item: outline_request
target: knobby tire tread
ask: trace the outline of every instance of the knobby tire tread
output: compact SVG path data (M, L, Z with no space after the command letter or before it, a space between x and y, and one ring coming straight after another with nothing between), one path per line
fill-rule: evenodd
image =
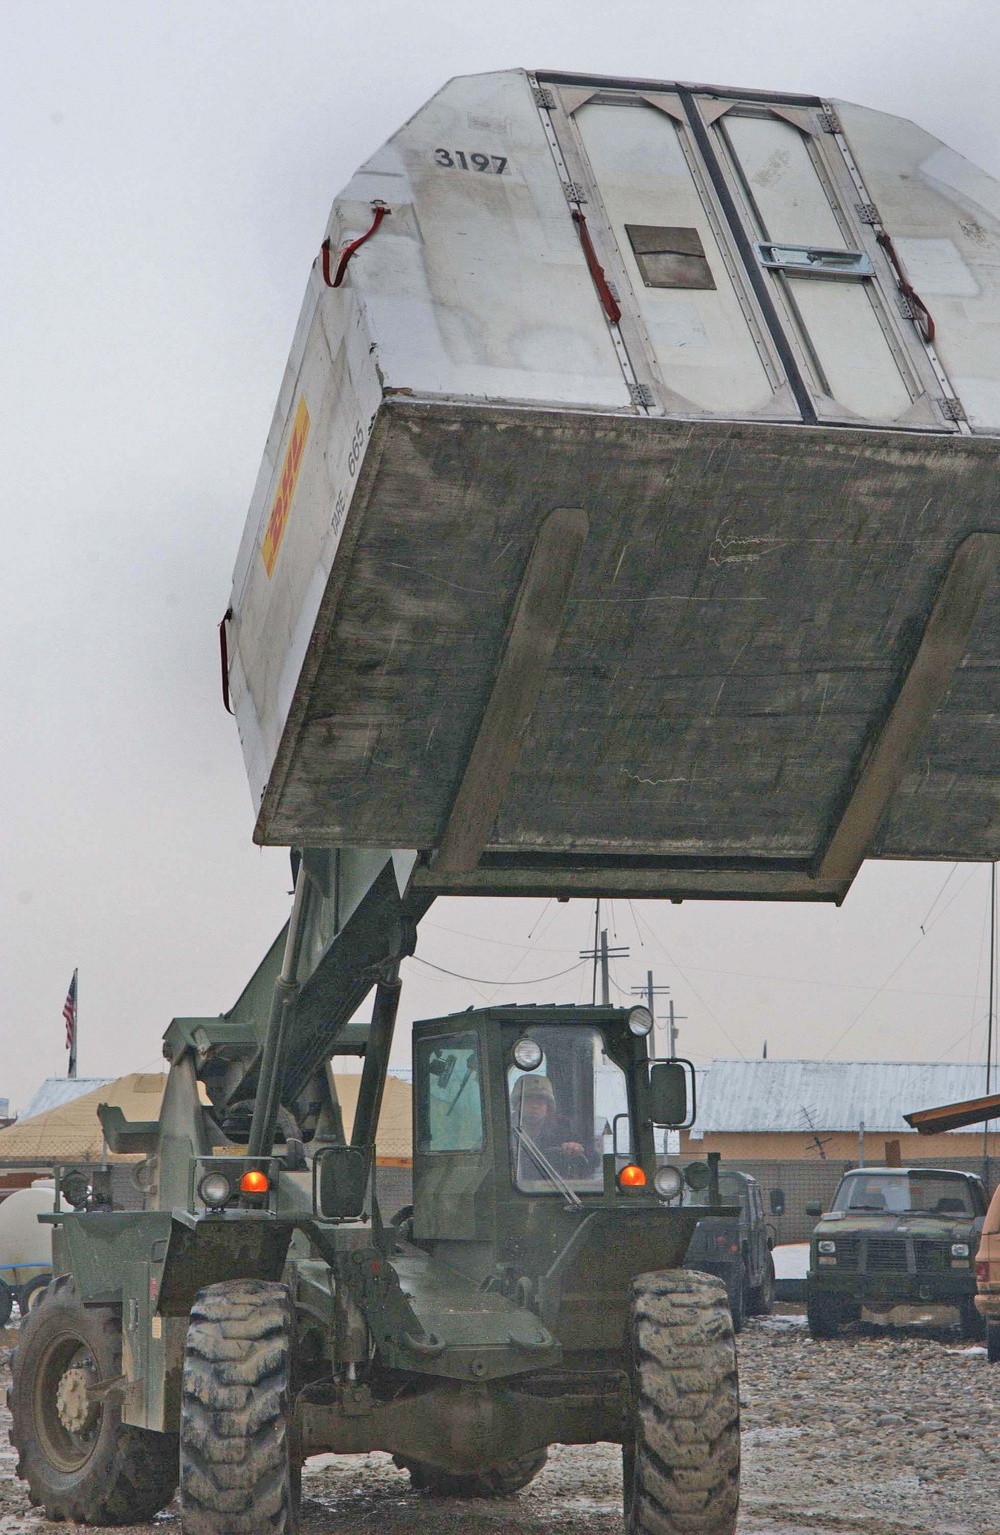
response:
M289 1293L284 1285L257 1280L238 1280L213 1285L200 1292L192 1309L185 1354L180 1449L182 1524L184 1535L293 1535L296 1523L291 1462L291 1352L292 1314Z
M632 1285L629 1331L632 1433L624 1458L626 1479L626 1526L628 1535L734 1535L738 1508L740 1457L737 1361L731 1313L725 1285L710 1276L680 1271L637 1276Z

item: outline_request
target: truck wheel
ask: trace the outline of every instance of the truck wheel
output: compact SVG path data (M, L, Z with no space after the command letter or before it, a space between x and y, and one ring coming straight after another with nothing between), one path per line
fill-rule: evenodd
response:
M687 1272L642 1274L633 1280L628 1338L631 1423L623 1448L625 1523L627 1535L731 1535L736 1529L740 1468L739 1401L735 1340L725 1286L713 1277Z
M293 1535L297 1521L298 1468L293 1464L291 1418L292 1308L286 1285L246 1278L216 1283L200 1291L192 1308L185 1349L180 1444L180 1486L183 1535Z
M984 1329L984 1320L975 1307L973 1299L969 1297L962 1301L960 1308L960 1331L962 1339L971 1340L978 1340L983 1337Z
M750 1314L756 1316L767 1316L772 1314L774 1308L776 1275L772 1253L768 1252L760 1285L753 1287L750 1292Z
M743 1330L747 1316L749 1292L745 1267L741 1258L736 1263L730 1272L726 1285L732 1319L734 1333L738 1334Z
M101 1526L145 1523L169 1503L177 1483L177 1435L153 1432L121 1423L120 1401L94 1399L93 1388L121 1375L121 1331L118 1307L82 1305L69 1276L55 1280L25 1321L13 1362L13 1379L9 1399L13 1420L10 1438L18 1453L17 1475L28 1483L30 1502L43 1505L47 1518Z
M544 1448L484 1471L473 1473L451 1473L424 1462L394 1457L396 1465L409 1471L412 1488L440 1497L487 1498L510 1496L525 1486L545 1467L548 1450Z
M988 1362L992 1364L1000 1362L1000 1322L989 1321L987 1325L986 1334L986 1341Z
M807 1320L809 1331L814 1338L832 1338L838 1333L841 1318L837 1304L828 1297L807 1290Z
M15 1296L10 1286L0 1278L0 1327L6 1327L12 1313Z

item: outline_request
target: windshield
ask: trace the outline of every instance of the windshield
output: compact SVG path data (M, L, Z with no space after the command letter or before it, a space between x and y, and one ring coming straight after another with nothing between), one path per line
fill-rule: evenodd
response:
M630 1152L627 1081L624 1071L606 1054L603 1036L595 1027L539 1026L526 1032L543 1050L541 1064L530 1073L511 1066L508 1076L512 1167L515 1185L524 1192L560 1193L568 1187L575 1192L600 1192L603 1188L602 1154L614 1150L626 1157Z
M937 1173L914 1172L896 1175L875 1172L854 1174L845 1178L838 1189L832 1208L839 1211L861 1212L922 1213L970 1217L980 1213L973 1186L963 1177Z

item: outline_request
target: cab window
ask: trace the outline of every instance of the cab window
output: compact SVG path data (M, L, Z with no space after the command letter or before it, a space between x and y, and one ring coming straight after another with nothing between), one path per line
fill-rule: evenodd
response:
M417 1150L422 1153L481 1151L485 1143L484 1120L477 1035L470 1033L421 1039L414 1046L414 1075L417 1086Z
M614 1151L623 1156L630 1155L628 1086L624 1070L607 1055L603 1034L593 1027L536 1026L526 1032L542 1049L542 1062L531 1072L511 1066L508 1077L512 1171L515 1185L524 1192L557 1194L565 1184L578 1192L600 1192L603 1188L603 1154Z

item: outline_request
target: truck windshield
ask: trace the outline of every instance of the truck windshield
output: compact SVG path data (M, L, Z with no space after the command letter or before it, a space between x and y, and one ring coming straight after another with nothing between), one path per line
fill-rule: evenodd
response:
M749 1209L749 1185L739 1176L723 1171L719 1175L719 1192L722 1203L729 1205L741 1205L746 1213ZM694 1191L685 1189L682 1203L696 1206L702 1206L710 1204L710 1188Z
M630 1153L628 1088L625 1073L606 1053L602 1033L593 1027L537 1026L527 1032L542 1050L542 1062L530 1073L511 1066L508 1076L512 1169L515 1185L524 1192L557 1194L566 1185L575 1192L600 1192L603 1187L603 1152Z
M903 1174L859 1173L844 1177L836 1195L831 1209L848 1212L924 1213L968 1217L983 1213L977 1207L974 1188L965 1178L938 1173L911 1172Z

